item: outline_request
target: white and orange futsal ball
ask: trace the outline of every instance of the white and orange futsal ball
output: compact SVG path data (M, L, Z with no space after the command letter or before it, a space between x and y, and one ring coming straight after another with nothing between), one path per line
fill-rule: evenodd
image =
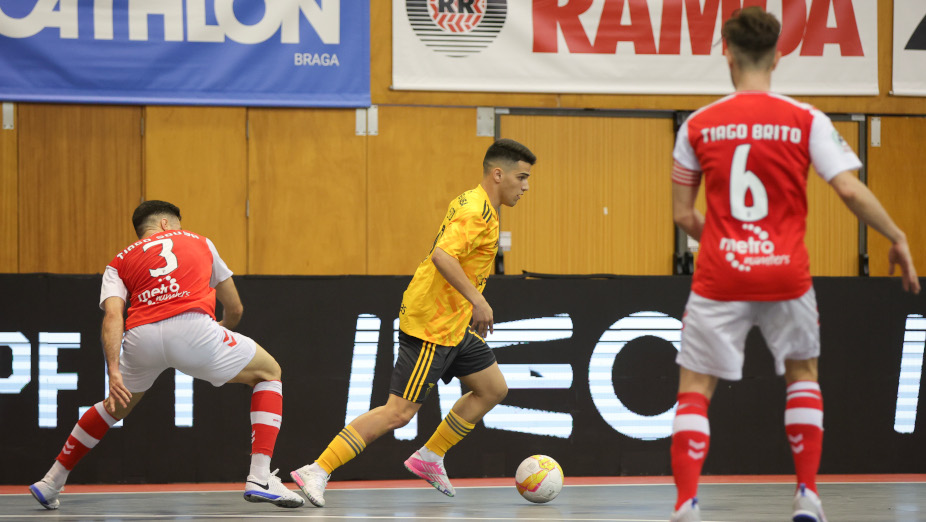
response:
M553 458L543 455L534 455L525 459L519 466L516 472L515 481L518 492L526 499L535 503L545 503L554 499L561 492L564 482L564 475L561 467Z

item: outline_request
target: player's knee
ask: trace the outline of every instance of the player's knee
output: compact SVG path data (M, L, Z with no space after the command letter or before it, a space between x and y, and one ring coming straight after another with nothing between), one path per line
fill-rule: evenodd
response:
M508 391L507 383L502 382L485 388L481 390L472 392L482 401L493 405L499 404L506 398Z
M271 358L267 366L266 372L268 378L265 380L281 380L282 376L282 370L280 365L275 359Z
M266 353L266 356L260 359L261 364L255 372L256 382L275 380L281 380L282 372L280 365L273 357Z
M491 394L490 399L494 404L498 404L502 402L507 396L508 392L508 388L506 384L501 384L500 386L494 389Z
M389 429L394 430L406 426L413 418L417 411L416 409L393 407L388 409L388 417Z
M785 375L787 383L792 383L798 381L818 381L817 358L805 360L785 360Z
M243 371L236 382L243 382L248 384L254 386L261 382L270 381L277 381L281 380L282 372L280 365L272 358L268 358L260 367Z
M397 412L396 419L397 424L396 428L403 427L407 425L414 417L417 412L417 409L404 409Z

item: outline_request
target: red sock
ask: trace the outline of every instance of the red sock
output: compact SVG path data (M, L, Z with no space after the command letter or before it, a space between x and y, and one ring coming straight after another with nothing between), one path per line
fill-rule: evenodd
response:
M105 409L102 401L97 403L85 412L73 429L60 453L56 458L69 472L88 451L96 446L111 426L117 422Z
M687 500L696 496L699 478L709 447L710 433L707 412L710 401L702 394L694 392L678 393L678 406L673 426L673 434L671 450L672 466L677 492L676 511Z
M272 456L282 419L282 384L279 380L259 382L254 388L252 395L250 416L252 428L252 454L260 454Z
M799 484L803 483L807 489L817 492L816 477L819 466L822 449L823 429L823 401L821 391L818 383L813 381L797 381L788 386L785 416L785 427L794 460L796 476Z

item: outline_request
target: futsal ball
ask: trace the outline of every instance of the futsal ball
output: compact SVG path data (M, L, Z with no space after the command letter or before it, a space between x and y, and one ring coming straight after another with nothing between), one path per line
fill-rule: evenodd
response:
M515 481L518 492L527 500L536 503L545 503L554 499L562 490L564 479L562 468L553 458L543 455L534 455L522 461L516 472Z

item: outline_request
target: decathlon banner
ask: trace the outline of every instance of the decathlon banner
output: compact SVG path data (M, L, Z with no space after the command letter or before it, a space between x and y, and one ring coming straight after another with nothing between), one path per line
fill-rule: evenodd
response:
M773 89L788 94L819 94L878 95L877 38L877 3L871 0L548 0L517 1L497 0L394 0L393 5L393 86L397 89L474 91L593 93L722 94L732 91L727 65L723 57L720 33L722 22L743 5L763 5L783 23L779 46L783 57L774 77Z
M926 96L926 3L921 0L894 0L893 76L892 93L897 95Z
M0 100L132 104L187 104L269 106L363 107L370 106L369 0L273 0L238 2L231 0L172 0L156 1L0 0Z

